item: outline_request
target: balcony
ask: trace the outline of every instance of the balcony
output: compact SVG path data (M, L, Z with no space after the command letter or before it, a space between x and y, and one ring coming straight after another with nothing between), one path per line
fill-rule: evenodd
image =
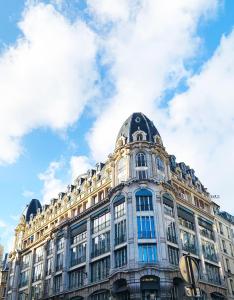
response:
M179 218L179 224L182 226L194 231L194 224L193 223L181 218Z
M110 220L107 221L97 226L93 227L92 233L96 233L110 226Z
M197 251L196 246L191 244L192 245L182 245L182 249L185 251L189 252L190 253L197 254Z
M71 267L72 267L81 263L85 262L86 260L86 256L85 255L80 257L74 258L72 258L71 261Z
M217 256L215 253L213 254L204 253L204 258L211 261L216 262L218 261Z
M109 245L107 246L102 248L96 249L91 253L91 256L92 258L97 256L101 255L110 251L110 247Z
M138 239L150 239L155 238L155 231L140 231L142 232L138 232Z

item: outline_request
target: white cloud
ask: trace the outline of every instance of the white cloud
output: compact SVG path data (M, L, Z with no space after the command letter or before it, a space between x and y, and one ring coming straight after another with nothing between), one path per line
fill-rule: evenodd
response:
M234 173L234 157L233 153L234 145L234 89L233 85L234 79L234 30L229 36L223 37L219 46L212 58L204 65L201 73L192 77L189 81L189 86L188 91L175 97L170 104L169 111L169 122L163 133L165 143L167 144L170 151L174 151L177 155L179 159L191 164L196 169L199 176L212 194L219 194L221 197L218 202L227 210L234 213L234 203L230 197L232 197L232 181Z
M5 50L0 56L0 96L1 100L0 121L0 163L13 163L22 152L21 138L35 128L46 126L54 130L63 130L76 121L82 112L85 104L95 94L94 82L97 76L95 69L96 44L95 35L83 22L79 21L72 23L62 16L53 6L40 3L35 5L29 5L19 25L22 35L15 45Z
M46 171L42 173L41 172L38 176L41 181L43 181L42 198L42 202L43 204L48 203L53 198L55 198L59 195L57 194L64 191L66 187L66 183L64 182L60 179L55 176L57 176L57 172L62 168L62 163L60 162L54 161L49 164L49 165Z
M114 25L110 34L104 42L105 54L103 61L112 64L110 75L113 80L116 89L116 93L103 110L102 114L98 118L93 127L88 137L93 157L99 160L104 159L108 153L112 151L118 129L125 119L134 111L141 111L152 117L159 115L155 109L160 102L163 92L170 87L176 86L181 78L189 76L189 74L185 67L187 60L194 57L198 52L201 42L196 33L197 25L201 18L216 12L218 1L211 1L201 0L199 1L142 1L136 10L136 4L140 1L125 1L129 4L128 19L123 13L119 13L117 20ZM108 14L112 19L113 15L112 9L106 6L103 12L103 0L94 5L90 2L93 10L96 10L97 19L102 23L103 19L107 19ZM120 11L122 6L122 2L120 2ZM134 13L132 17L132 10Z
M86 172L89 169L93 167L90 163L90 161L88 157L84 156L72 156L70 160L70 169L72 180L73 182L77 177L77 176L82 174Z

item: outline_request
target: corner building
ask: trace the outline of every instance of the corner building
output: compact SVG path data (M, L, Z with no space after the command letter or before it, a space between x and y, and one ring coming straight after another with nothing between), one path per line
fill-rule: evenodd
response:
M106 300L113 299L126 300L187 299L184 294L184 283L179 272L178 263L181 256L189 252L196 260L200 270L199 286L202 292L202 299L227 299L220 256L217 247L217 233L210 195L195 175L195 171L182 162L177 164L175 156L169 155L166 151L159 133L153 123L143 113L133 113L123 124L118 134L114 152L110 155L105 163L98 163L95 169L88 170L86 174L79 176L75 182L68 187L66 193L60 193L56 199L52 199L50 205L41 206L38 200L33 199L24 212L15 231L15 244L10 256L10 267L7 294L7 300L40 299Z

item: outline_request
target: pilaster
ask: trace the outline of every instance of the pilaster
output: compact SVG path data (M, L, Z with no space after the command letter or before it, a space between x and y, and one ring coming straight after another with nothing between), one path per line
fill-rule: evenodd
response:
M198 219L198 217L195 213L194 217L195 221L195 228L197 244L198 251L198 255L200 259L201 263L201 270L200 275L203 280L207 280L207 276L205 264L202 248L201 238L200 233Z

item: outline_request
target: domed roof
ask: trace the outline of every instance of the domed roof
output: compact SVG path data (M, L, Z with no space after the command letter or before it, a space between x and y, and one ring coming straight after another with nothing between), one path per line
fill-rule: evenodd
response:
M36 199L32 199L28 206L27 207L24 214L25 216L26 223L27 222L31 221L30 220L31 213L34 217L37 213L38 209L42 210L42 207L40 201Z
M152 121L147 118L143 113L137 112L138 113L133 113L123 124L119 132L117 138L117 142L121 136L123 136L127 139L126 142L127 143L133 142L133 134L137 131L143 131L146 135L146 141L154 143L155 141L154 137L157 135L160 136L159 132L158 131Z

